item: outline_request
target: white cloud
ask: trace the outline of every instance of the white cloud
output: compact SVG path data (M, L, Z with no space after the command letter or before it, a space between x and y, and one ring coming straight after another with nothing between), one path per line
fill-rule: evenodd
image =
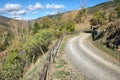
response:
M38 12L39 11L36 11L32 12L32 14L37 14Z
M61 9L66 7L62 4L46 4L46 8L49 9Z
M13 18L17 20L22 20L22 17L18 15L12 15L11 18Z
M26 21L31 20L31 18L23 17L19 15L14 15L10 16L10 17L17 20L25 20Z
M8 12L12 15L24 15L28 12L25 10L20 10L18 11L14 11Z
M0 8L0 14L6 13L5 12L5 10Z
M38 12L38 10L43 9L56 9L54 10L59 9L65 8L65 6L61 4L47 4L44 6L40 3L38 2L34 5L28 5L28 6L24 8L21 4L15 4L11 3L3 4L5 5L1 8L0 9L0 14L6 14L10 16L11 18L18 19L19 20L24 19L28 20L28 18L22 17L29 13L30 14L37 14ZM56 11L52 12L46 12L46 15L54 15L58 13L59 12Z
M13 11L17 11L21 9L23 7L19 4L12 4L8 3L6 4L5 4L3 9L6 11L10 12Z
M11 14L18 14L16 13L20 14L24 14L22 13L26 11L22 10L22 6L19 4L12 4L8 3L4 5L3 8L0 8L0 14L6 14L4 13Z
M38 10L43 8L43 7L40 3L36 3L33 7L33 5L29 5L28 8L28 10Z
M19 16L24 15L28 12L28 11L24 9L21 8L23 7L19 4L12 4L9 3L5 4L3 8L0 8L0 14L5 14L5 13L10 15L12 17L10 18L19 19L20 21L21 17Z

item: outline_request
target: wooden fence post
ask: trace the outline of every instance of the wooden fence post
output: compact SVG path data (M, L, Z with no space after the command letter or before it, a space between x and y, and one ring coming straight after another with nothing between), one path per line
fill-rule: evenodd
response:
M39 80L47 80L47 76L49 75L48 71L50 66L50 63L53 56L53 62L55 62L55 58L59 49L61 43L64 36L61 36L56 42L54 46L53 44L53 46L48 52L48 58L47 56L46 61L43 67L41 73L40 71L40 76Z

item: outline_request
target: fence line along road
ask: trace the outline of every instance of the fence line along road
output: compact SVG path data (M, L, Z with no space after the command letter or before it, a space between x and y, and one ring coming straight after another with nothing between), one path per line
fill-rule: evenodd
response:
M56 42L51 48L48 52L48 55L43 66L41 72L40 70L40 75L39 80L47 80L47 76L49 76L48 69L49 71L50 64L52 61L52 59L54 63L55 62L55 58L59 49L61 43L64 37L64 34L59 38L58 39Z

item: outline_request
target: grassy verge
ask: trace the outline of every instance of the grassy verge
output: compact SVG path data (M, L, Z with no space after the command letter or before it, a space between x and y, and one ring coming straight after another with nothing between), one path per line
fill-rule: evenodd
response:
M71 64L67 61L69 60L65 58L67 58L64 52L64 50L66 43L70 38L75 36L79 34L75 34L71 35L66 35L66 39L65 37L60 47L59 52L56 57L56 59L55 63L51 63L50 72L50 79L48 80L71 80L69 79L76 80L82 80L78 77L80 77L73 67L71 67ZM39 80L39 73L45 60L44 57L44 56L41 56L34 65L33 63L30 68L25 74L21 80ZM45 56L46 58L47 54L45 54Z
M47 54L46 54L43 56L40 56L35 64L32 64L30 68L25 74L21 80L39 80L39 74L43 64L45 61L44 57L46 58Z
M92 41L92 39L90 35L89 39L96 47L108 54L112 56L116 59L120 61L120 52L118 52L118 51L113 49L107 48L105 44L98 41L99 40L95 41Z
M67 42L70 38L75 36L79 34L73 34L71 35L66 35L66 36L63 41L60 47L58 54L57 54L55 63L52 64L50 71L50 80L83 80L83 76L81 75L77 69L78 68L73 67L73 65L69 58L67 56L64 51L65 46L67 43Z

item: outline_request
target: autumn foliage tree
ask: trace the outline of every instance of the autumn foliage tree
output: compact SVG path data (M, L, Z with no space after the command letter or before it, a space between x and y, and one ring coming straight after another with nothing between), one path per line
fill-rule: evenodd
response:
M40 23L39 23L41 28L44 29L42 28L47 28L51 27L52 22L50 18L46 17L45 17L41 19L40 18Z
M96 26L97 25L101 25L105 24L106 16L105 18L105 13L103 12L95 12L94 14L93 12L93 17L90 21L90 24Z
M86 16L87 9L83 9L79 10L79 11L76 16L75 18L75 22L78 23L84 21L81 19L84 19L82 18Z

